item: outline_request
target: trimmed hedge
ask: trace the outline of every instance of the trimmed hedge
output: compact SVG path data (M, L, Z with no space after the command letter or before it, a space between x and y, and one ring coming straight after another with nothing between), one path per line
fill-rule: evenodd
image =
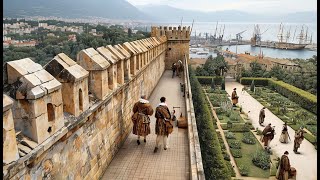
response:
M206 179L231 179L231 174L227 166L223 156L217 134L214 128L212 120L212 116L210 116L210 112L208 107L206 104L205 95L204 95L199 82L195 76L193 70L189 67L190 73L189 75L192 92L192 97L197 125L201 150L203 164L205 176Z
M296 103L302 107L316 114L317 114L317 97L314 95L308 92L291 85L282 81L278 81L274 80L271 78L256 78L244 77L246 78L241 78L240 83L244 85L250 85L253 79L256 85L268 86L272 89L277 91L277 92L286 97L292 101Z
M268 86L268 78L256 78L248 77L244 77L240 79L240 83L243 85L251 85L251 84L254 79L254 83L256 87L258 85L263 86Z
M213 78L214 80L214 84L217 85L221 85L222 81L222 77L220 76L196 76L196 77L198 80L200 84L205 85L211 85L212 81Z
M269 86L270 88L275 90L279 93L288 98L294 102L298 104L302 107L316 114L317 114L317 97L314 95L308 92L291 85L286 83L282 81L276 81L272 79L269 79Z

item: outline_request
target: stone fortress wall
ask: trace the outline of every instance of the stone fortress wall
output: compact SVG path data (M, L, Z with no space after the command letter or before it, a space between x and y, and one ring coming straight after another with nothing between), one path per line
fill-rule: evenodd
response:
M5 64L6 77L4 77L5 85L5 93L3 97L3 153L3 179L99 179L132 129L131 117L133 104L139 99L142 94L149 96L152 92L165 69L165 59L168 39L164 36L158 36L111 46L84 49L78 53L76 62L64 54L59 54L43 67L28 58L9 62Z
M179 60L183 61L185 58L189 60L189 46L190 36L191 30L190 32L190 27L180 27L182 26L175 27L171 27L163 26L165 27L159 26L161 27L152 27L151 30L151 36L155 37L159 37L163 35L164 35L168 38L167 44L168 48L167 49L165 63L166 64L165 68L167 69L171 69L171 65Z

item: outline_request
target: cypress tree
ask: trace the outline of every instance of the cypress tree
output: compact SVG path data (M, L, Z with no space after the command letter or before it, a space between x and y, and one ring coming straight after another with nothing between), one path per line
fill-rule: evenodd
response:
M254 92L255 86L254 81L253 79L250 87L250 89L253 93Z
M221 90L225 90L225 79L222 79L221 88Z
M215 85L214 78L212 78L211 87L212 90L215 90Z

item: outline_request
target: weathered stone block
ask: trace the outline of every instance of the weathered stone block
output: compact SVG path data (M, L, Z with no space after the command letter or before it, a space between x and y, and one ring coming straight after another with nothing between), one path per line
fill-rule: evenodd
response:
M43 69L44 70L40 70L38 71L33 73L41 82L42 83L43 83L53 80L54 78L52 75L45 70Z
M42 84L39 86L44 90L46 90L44 91L48 94L52 92L61 88L62 84L58 81L55 79L54 79L50 81Z

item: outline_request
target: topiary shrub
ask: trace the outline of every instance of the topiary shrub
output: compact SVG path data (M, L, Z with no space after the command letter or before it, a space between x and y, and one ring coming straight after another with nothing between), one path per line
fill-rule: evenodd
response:
M254 92L255 84L254 85L254 81L253 79L250 87L250 91Z
M234 158L241 158L242 157L242 153L240 149L236 149L230 148L231 153Z
M236 139L234 133L230 132L226 132L225 137L228 139Z
M230 161L230 157L228 153L227 152L223 152L224 159L228 161Z
M222 79L221 88L221 90L225 90L225 79Z
M248 176L249 172L249 168L248 167L244 165L241 165L237 168L239 168L239 171L242 176Z
M211 84L211 89L214 90L215 90L215 83L213 78Z
M256 150L256 154L255 152L252 159L253 164L258 167L264 170L270 169L270 155L266 152L263 150L258 150L257 152Z
M229 117L231 121L238 122L239 122L241 117L236 113L238 112L231 111L231 113Z
M237 149L241 149L241 142L237 140L227 140L228 144L229 144L230 148Z
M254 135L250 132L244 132L243 135L242 142L248 144L256 144L256 139Z

